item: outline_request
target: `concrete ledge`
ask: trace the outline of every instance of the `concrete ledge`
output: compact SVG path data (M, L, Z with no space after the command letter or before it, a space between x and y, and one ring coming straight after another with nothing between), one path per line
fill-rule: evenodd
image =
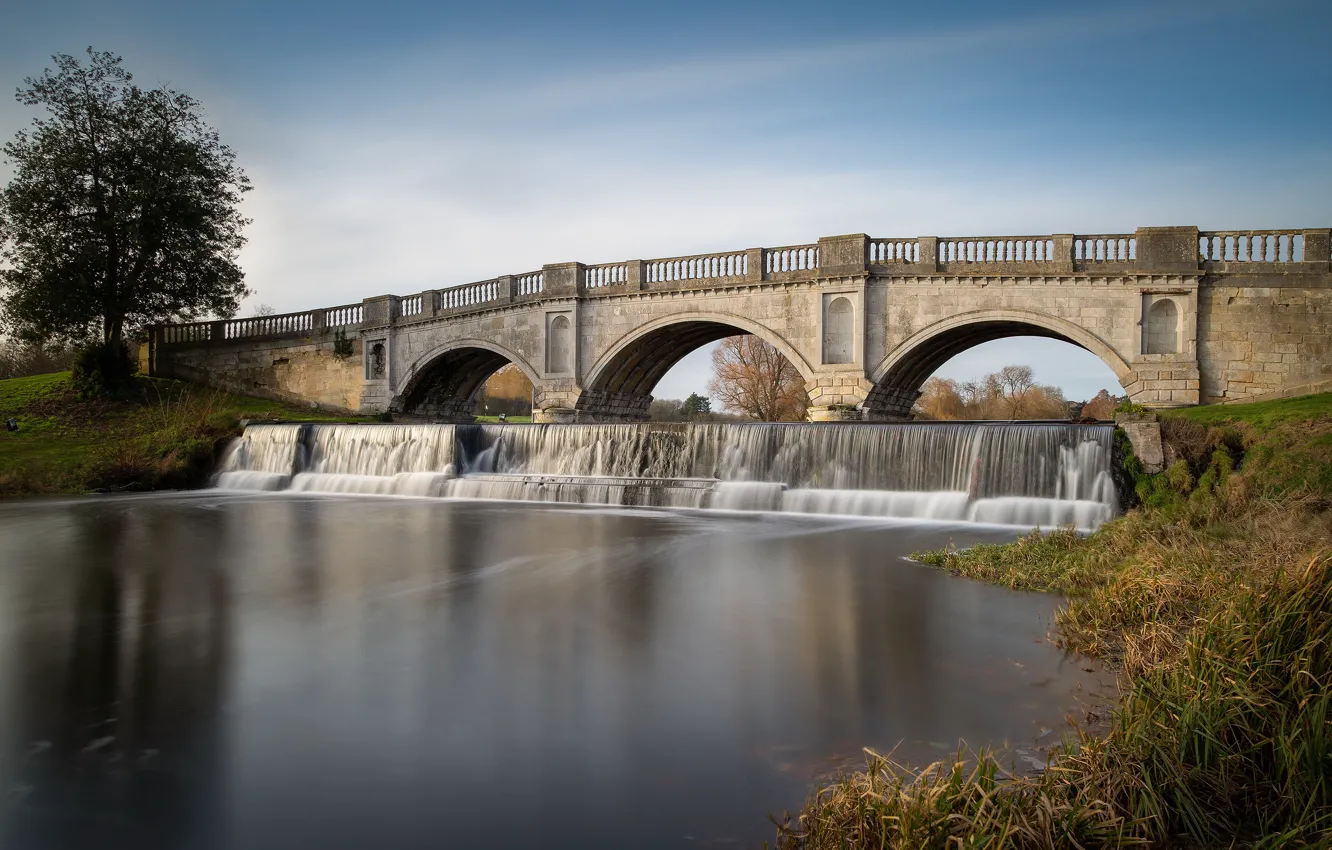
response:
M1156 473L1164 470L1164 449L1161 436L1160 425L1156 414L1132 414L1122 413L1115 416L1115 424L1124 430L1145 472Z

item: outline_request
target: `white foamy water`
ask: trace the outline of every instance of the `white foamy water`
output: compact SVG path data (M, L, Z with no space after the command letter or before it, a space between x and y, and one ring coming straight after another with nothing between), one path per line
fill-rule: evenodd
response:
M990 423L877 425L819 424L643 424L623 425L252 425L227 453L216 481L219 488L511 500L913 518L1042 527L1070 525L1091 530L1113 515L1116 499L1110 468L1112 429L1106 426L1043 425Z

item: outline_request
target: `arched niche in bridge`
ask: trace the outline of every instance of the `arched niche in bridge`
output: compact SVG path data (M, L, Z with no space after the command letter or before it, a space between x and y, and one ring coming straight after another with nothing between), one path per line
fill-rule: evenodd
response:
M704 346L730 337L752 335L772 345L794 368L803 380L808 380L813 372L807 362L779 335L748 318L719 314L691 314L649 323L624 336L599 357L584 380L584 390L576 406L591 418L645 418L657 384L686 356Z
M506 365L513 363L532 383L537 377L520 357L490 342L479 340L465 340L429 353L411 366L409 375L395 401L395 410L401 413L443 420L465 420L473 414L479 394L488 379Z
M547 360L546 371L551 374L567 374L573 371L572 353L573 345L573 336L570 317L566 314L549 315L547 337Z
M828 364L845 364L852 363L854 359L853 343L854 333L854 310L850 299L844 296L837 296L828 302L824 320L824 334L823 363Z
M1093 334L1064 320L1023 311L987 311L983 313L958 315L936 323L918 332L894 348L873 372L874 387L869 394L865 406L872 416L900 419L908 418L925 382L953 358L975 347L1003 339L1029 337L1057 340L1091 353L1106 367L1102 380L1112 393L1119 392L1120 382L1132 373L1130 366L1114 349ZM997 361L984 369L988 373L997 372L1007 365L1032 365L1037 383L1044 383L1040 362L1013 363Z
M1180 352L1180 311L1174 299L1167 296L1146 296L1151 299L1147 309L1144 354L1174 354Z

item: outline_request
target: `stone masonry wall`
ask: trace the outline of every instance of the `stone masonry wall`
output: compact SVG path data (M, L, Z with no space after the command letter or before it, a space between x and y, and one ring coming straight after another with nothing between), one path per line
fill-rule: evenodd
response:
M336 358L333 353L332 333L259 342L249 340L172 346L169 358L159 355L159 367L154 373L218 387L237 393L341 412L360 412L362 408L361 342L355 339L353 355L345 359Z
M1306 394L1332 389L1332 291L1324 276L1271 274L1267 275L1229 276L1216 284L1204 285L1199 294L1199 353L1202 403L1237 401L1269 396Z

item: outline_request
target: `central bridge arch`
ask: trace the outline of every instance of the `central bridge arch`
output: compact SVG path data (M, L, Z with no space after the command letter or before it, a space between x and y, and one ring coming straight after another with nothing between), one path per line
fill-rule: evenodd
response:
M871 374L872 387L863 406L870 418L908 418L924 382L951 358L977 345L999 339L1018 336L1032 336L1056 339L1073 344L1094 354L1112 370L1122 385L1127 386L1133 381L1133 370L1122 356L1101 338L1070 321L1038 312L1012 309L987 309L958 314L932 324L914 334L894 348L878 365Z
M436 347L419 358L409 367L407 375L393 400L393 410L410 415L419 415L452 421L470 421L479 391L488 378L505 365L512 363L536 386L540 376L521 355L494 341L470 338L451 341Z
M600 418L645 419L654 386L686 355L704 345L731 336L751 334L773 345L796 369L807 382L813 378L814 371L805 357L780 334L749 318L729 313L689 312L648 322L621 336L600 355L586 374L577 404L577 411Z

